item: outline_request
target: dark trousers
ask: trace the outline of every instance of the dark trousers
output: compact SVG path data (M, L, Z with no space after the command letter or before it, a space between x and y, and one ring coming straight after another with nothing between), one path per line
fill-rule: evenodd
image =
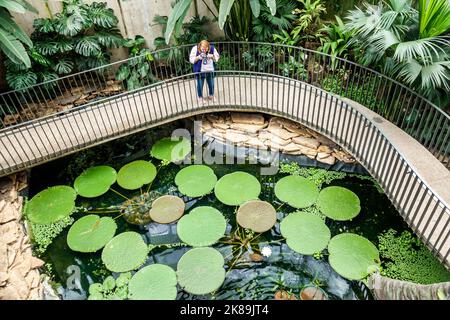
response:
M209 96L213 96L214 94L214 72L206 72L202 73L196 74L197 84L197 93L199 98L203 98L203 89L205 81L206 80L208 87L209 92Z

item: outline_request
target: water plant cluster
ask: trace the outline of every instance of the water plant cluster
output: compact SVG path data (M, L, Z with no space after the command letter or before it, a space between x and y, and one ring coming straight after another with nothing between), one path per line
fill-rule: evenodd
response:
M185 165L177 173L174 180L178 193L164 194L152 189L152 184L163 166L183 160L191 153L191 144L184 138L164 138L154 143L150 151L151 161L137 160L126 164L117 171L112 167L103 165L87 168L75 180L72 186L60 185L47 188L35 195L25 206L25 215L32 224L44 226L68 220L75 211L82 216L71 225L66 238L68 247L75 252L90 253L101 252L101 259L106 269L119 276L106 278L103 283L91 284L89 299L176 299L178 290L177 286L190 294L203 295L214 292L220 288L229 272L250 252L252 259L261 260L265 256L270 256L270 246L262 246L261 236L278 225L280 237L271 241L279 243L285 242L290 249L302 255L310 255L320 259L326 256L331 267L341 276L350 280L363 280L372 272L379 269L380 261L378 249L367 239L354 233L344 233L331 237L331 232L326 223L327 219L337 221L349 221L360 213L361 208L358 196L348 189L339 186L319 187L326 181L318 173L307 178L298 174L289 174L269 185L281 206L275 208L273 203L259 199L265 187L253 174L242 171L229 172L218 179L213 169L205 165ZM153 263L145 266L150 251L162 246L149 243L138 233L133 231L118 232L117 221L120 217L132 224L145 225L151 222L163 224L176 223L176 230L182 246L191 247L179 259L176 270L169 266L159 263ZM227 231L228 219L219 208L203 205L195 206L186 213L186 199L196 199L211 194L224 205L235 208L236 228ZM77 197L90 199L98 197L112 191L124 200L120 204L98 208L76 207ZM232 252L226 255L213 246L219 243L224 243L232 246ZM290 207L294 212L280 216L280 210L282 206ZM139 193L130 198L124 194L131 190Z

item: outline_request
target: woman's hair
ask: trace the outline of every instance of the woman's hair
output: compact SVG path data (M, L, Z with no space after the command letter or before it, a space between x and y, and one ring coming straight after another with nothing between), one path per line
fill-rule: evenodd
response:
M200 41L197 47L197 48L199 52L201 51L201 47L207 47L208 49L208 53L210 50L210 44L207 40L203 40L201 41Z

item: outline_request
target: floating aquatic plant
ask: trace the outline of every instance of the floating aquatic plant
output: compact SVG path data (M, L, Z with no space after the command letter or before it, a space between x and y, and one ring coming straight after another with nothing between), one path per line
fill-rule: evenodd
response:
M67 235L67 243L70 249L79 252L94 252L99 250L105 246L114 236L117 226L113 219L109 217L100 217L96 215L87 215L76 221L71 227Z
M89 295L88 300L124 300L128 298L128 284L131 278L131 272L122 273L115 279L111 276L106 277L103 283L94 283L90 285L89 290Z
M209 193L213 190L215 185L217 181L217 178L212 169L207 166L203 165L190 165L180 170L177 174L175 178L175 183L181 193L190 197L199 197L205 195Z
M280 232L286 239L286 243L292 250L305 255L313 255L314 253L319 252L326 248L331 236L331 232L324 222L320 217L311 214L300 212L296 212L290 214L280 222Z
M38 193L27 203L26 210L26 215L31 222L38 224L49 224L60 220L70 215L75 209L75 200L77 195L75 190L70 186L56 186L50 187Z
M87 169L80 175L75 179L74 184L74 188L78 194L84 197L89 198L93 198L102 195L108 191L111 186L116 182L117 174L116 170L114 168L107 166L96 166Z
M321 212L326 216L334 220L343 221L349 220L357 216L361 209L360 205L360 201L357 195L350 190L346 188L337 186L332 186L324 189L320 192L318 199L317 204Z
M321 288L314 286L309 285L303 288L300 293L300 299L303 300L328 300L328 296L327 295Z
M133 300L175 300L177 293L177 287L176 289L177 281L176 272L171 267L161 264L153 264L143 268L136 272L129 283L129 298Z
M379 267L380 262L379 253L375 245L365 238L356 234L348 233L344 233L336 236L331 239L328 246L329 256L329 262L332 268L340 275L350 280L360 280L365 278Z
M168 162L178 162L183 160L191 151L191 146L190 142L187 138L183 137L168 137L160 140L155 143L152 147L150 152L151 156L157 159Z
M214 190L215 194L219 201L227 205L234 206L240 205L249 200L257 200L261 191L261 187L260 183L257 178L250 174L245 172L238 171L233 173L227 174L220 178L216 184Z
M225 278L224 259L221 253L215 249L208 247L204 247L200 248L194 248L186 252L179 260L177 266L177 271L178 283L183 289L189 293L197 295L203 295L214 291L220 288Z
M204 206L197 207L190 211L190 213L181 218L177 225L177 232L180 239L189 245L194 247L207 246L214 244L222 237L223 237L226 230L226 221L222 213L218 210L212 207Z
M275 194L278 199L286 203L295 208L304 208L308 207L312 205L316 202L319 195L319 190L317 186L311 181L303 177L290 175L292 176L287 176L279 180L275 186Z
M237 222L241 227L246 228L259 233L267 231L271 229L275 225L276 221L276 211L274 207L269 203L265 201L257 200L252 200L247 202L240 206L237 212L236 217Z
M135 232L124 232L114 237L107 243L103 249L101 258L107 269L114 272L124 272L133 270L139 268L147 260L148 248L146 244L139 233Z
M144 193L140 195L133 197L128 200L124 201L119 207L122 214L125 220L129 223L137 225L144 225L150 223L152 219L150 211L155 200L163 195L156 191L152 190L152 191Z
M180 198L176 196L170 195L165 195L160 197L153 201L152 206L150 210L150 216L154 221L159 223L166 224L171 223L177 220L183 215L185 208L185 202Z
M122 188L130 190L134 190L138 189L144 185L151 183L155 179L157 172L156 168L151 162L143 160L138 160L127 164L122 167L119 171L117 177L117 182Z

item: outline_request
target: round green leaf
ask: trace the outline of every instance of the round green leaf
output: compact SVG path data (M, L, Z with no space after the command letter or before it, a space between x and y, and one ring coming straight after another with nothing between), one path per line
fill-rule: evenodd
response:
M143 268L136 273L135 273L129 283L129 298L132 300L175 300L177 293L177 289L176 287L177 283L176 272L171 267L161 264L153 264Z
M189 140L183 137L174 137L172 138L168 137L160 140L155 143L152 147L151 152L151 156L157 159L170 162L177 162L183 160L191 151L191 145Z
M379 253L375 245L365 238L356 234L348 233L344 233L336 236L331 239L328 246L329 256L329 262L332 268L340 275L350 280L357 280L364 279L374 268L379 266L380 262Z
M305 255L312 255L317 252L320 252L325 249L331 237L331 232L322 219L318 216L307 213L299 212L289 214L286 218L284 218L280 224L280 232L286 239L286 243L292 250Z
M221 253L215 249L208 247L204 247L200 248L195 248L188 251L181 257L177 265L177 275L179 285L186 291L192 294L199 295L203 295L217 290L222 284L225 278L224 259Z
M181 218L177 225L177 233L181 240L189 245L194 247L207 246L214 244L222 237L223 237L226 230L226 221L222 213L218 210L212 207L204 206L194 208L188 215Z
M315 184L311 181L303 177L290 175L292 176L287 176L279 180L275 186L275 194L278 199L286 203L295 208L305 208L313 205L316 201L319 194L319 190Z
M138 160L132 162L125 165L119 170L117 178L117 182L122 188L130 190L134 190L139 188L146 184L152 182L156 176L157 171L155 166L150 162L142 160Z
M207 166L203 165L191 165L180 170L177 174L175 178L175 182L178 188L181 193L190 197L199 197L209 193L213 190L215 185L217 181L217 178L212 169Z
M50 187L38 193L28 202L26 210L27 215L30 221L37 224L49 224L62 219L70 215L74 211L75 207L76 192L72 187L66 186L53 186L55 187Z
M183 214L185 209L185 205L184 201L180 198L175 196L169 195L165 195L160 197L153 201L152 206L150 212L150 216L154 221L159 223L166 224L173 222L179 219Z
M109 217L100 217L96 215L87 215L76 221L71 227L67 235L67 242L70 249L79 252L94 252L104 247L113 237L116 231L117 226L113 219Z
M233 206L237 206L249 200L253 200L257 199L261 191L261 186L257 178L252 175L245 172L238 171L233 173L225 175L219 179L215 186L214 192L219 201L227 205Z
M111 185L115 183L117 176L117 174L114 168L107 166L95 166L87 169L79 176L75 179L74 188L78 194L84 197L90 198L97 197L107 192L111 186Z
M140 234L135 232L125 232L116 236L109 241L103 249L102 254L102 260L108 270L115 272L124 272L136 269L146 262L148 252L148 248Z
M324 189L320 192L317 205L320 211L326 216L334 220L343 221L349 220L357 216L361 209L360 205L360 201L357 195L351 191L343 187L336 186L332 186Z
M237 222L241 227L249 229L255 232L264 232L269 230L275 225L276 221L276 211L274 207L269 203L264 201L258 200L252 200L247 202L240 206L237 212L236 218Z

